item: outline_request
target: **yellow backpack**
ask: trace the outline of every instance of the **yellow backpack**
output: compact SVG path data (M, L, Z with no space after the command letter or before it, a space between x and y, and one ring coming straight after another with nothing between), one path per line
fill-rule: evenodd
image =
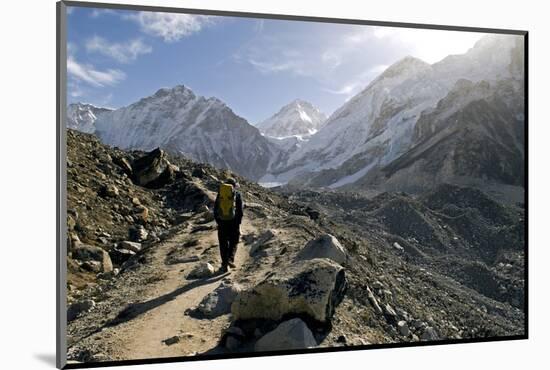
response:
M220 185L219 190L219 216L221 220L233 220L235 217L235 199L236 195L234 190L233 185L225 183Z

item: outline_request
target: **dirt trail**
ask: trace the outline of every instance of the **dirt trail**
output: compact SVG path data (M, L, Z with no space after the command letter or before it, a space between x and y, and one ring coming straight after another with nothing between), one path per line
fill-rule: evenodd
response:
M209 279L186 280L185 276L195 263L179 263L168 265L165 262L166 257L175 246L181 245L190 239L189 226L156 248L150 264L164 276L162 280L155 284L151 284L143 298L142 313L131 319L114 326L104 328L101 335L110 339L109 352L110 358L127 359L135 359L184 356L205 352L217 346L223 328L229 324L228 314L214 319L206 320L196 319L184 314L187 309L196 307L203 297L218 287L224 278L229 278L234 281L239 280L239 267L243 265L248 257L248 248L240 242L234 259L238 269L229 274L215 275ZM190 234L200 241L196 248L189 248L188 257L199 254L207 255L205 260L217 261L215 267L219 267L219 261L216 228ZM244 220L240 230L243 235L258 232L249 220ZM179 342L169 345L163 341L174 336L179 336Z

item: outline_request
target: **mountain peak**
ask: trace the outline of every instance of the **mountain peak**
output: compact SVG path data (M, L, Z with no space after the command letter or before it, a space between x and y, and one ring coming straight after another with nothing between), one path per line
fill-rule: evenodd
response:
M157 97L161 97L169 95L178 95L195 96L192 90L184 85L176 85L175 87L169 88L166 87L158 89L153 96Z
M416 73L428 69L430 66L430 64L418 58L408 55L394 63L389 67L382 73L381 77L391 78L399 75Z
M316 132L326 120L326 116L317 108L311 103L301 99L295 99L284 106L273 116L257 125L261 132L266 135L279 138L283 137L294 136L310 135Z

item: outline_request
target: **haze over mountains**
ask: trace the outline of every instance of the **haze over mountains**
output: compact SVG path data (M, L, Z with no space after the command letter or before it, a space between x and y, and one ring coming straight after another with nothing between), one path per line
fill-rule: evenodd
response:
M524 119L523 42L520 36L494 35L483 37L466 54L449 56L431 65L413 57L405 57L392 65L328 118L311 104L301 100L292 101L273 116L254 127L218 99L196 96L188 87L178 86L171 89L161 89L154 94L126 107L110 111L80 104L70 105L68 126L85 132L94 132L104 143L127 149L150 150L157 147L221 168L228 168L253 180L265 183L289 183L302 187L396 190L414 191L446 182L469 185L498 184L509 186L523 186L524 145L523 128Z

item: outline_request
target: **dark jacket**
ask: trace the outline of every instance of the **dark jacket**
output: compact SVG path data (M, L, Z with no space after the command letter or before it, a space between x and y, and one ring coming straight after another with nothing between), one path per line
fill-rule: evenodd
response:
M243 205L242 198L240 192L236 191L235 198L236 207L235 212L235 218L233 221L240 225L242 221L243 213ZM220 222L224 222L226 221L220 219L219 216L219 194L218 194L215 201L214 208L214 217L216 221L216 223L220 224Z

